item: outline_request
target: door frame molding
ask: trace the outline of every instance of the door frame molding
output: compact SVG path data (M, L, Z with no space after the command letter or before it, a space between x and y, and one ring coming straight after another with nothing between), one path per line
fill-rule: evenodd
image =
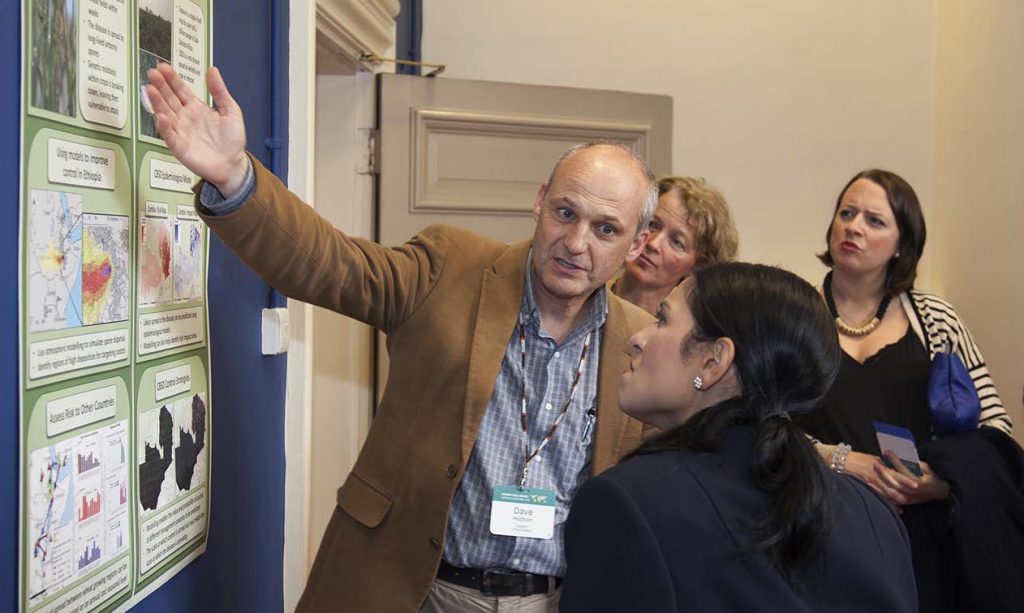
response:
M336 73L339 69L353 72L358 69L360 54L364 52L386 55L395 43L395 18L400 8L398 0L318 0L314 2L289 2L289 98L288 187L306 202L315 202L316 77L318 72ZM313 354L315 338L313 331L313 306L289 299L288 306L291 332L286 374L285 425L285 499L283 561L284 611L294 611L303 591L312 561L310 538L310 500L312 484Z
M311 377L310 368L312 361L311 332L312 306L289 299L290 336L286 372L285 425L285 500L282 580L284 611L292 611L296 608L308 575L309 492L311 470L309 449L311 434ZM313 144L310 137L314 132L315 102L316 17L314 3L289 2L289 107L288 126L290 137L288 143L289 164L287 182L289 189L305 201L314 200Z

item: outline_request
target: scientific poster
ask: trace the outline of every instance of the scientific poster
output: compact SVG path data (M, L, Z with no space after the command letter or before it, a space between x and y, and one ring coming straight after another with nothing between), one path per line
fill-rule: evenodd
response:
M210 0L23 0L23 43L20 234L21 468L20 604L24 611L127 609L204 550L210 501L211 407L206 295L207 231L193 211L191 188L197 179L169 155L140 99L147 69L162 61L173 64L200 97L206 98L203 75L210 62Z

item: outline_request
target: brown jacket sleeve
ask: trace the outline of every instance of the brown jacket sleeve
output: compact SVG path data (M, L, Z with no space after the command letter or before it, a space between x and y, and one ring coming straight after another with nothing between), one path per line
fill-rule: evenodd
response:
M451 245L442 227L431 227L398 248L385 248L369 240L347 236L292 193L251 155L257 185L253 196L238 210L222 216L211 216L196 202L200 216L234 253L269 283L289 297L333 310L387 332L401 325L432 290L445 263Z

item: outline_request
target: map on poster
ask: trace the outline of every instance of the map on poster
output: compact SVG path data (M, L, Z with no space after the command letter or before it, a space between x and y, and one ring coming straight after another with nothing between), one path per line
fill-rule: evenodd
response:
M138 281L139 285L139 306L163 304L172 301L171 261L172 255L172 233L170 220L165 217L146 216L143 220L140 227L139 252L140 269Z
M83 221L82 260L82 291L83 323L87 325L128 320L130 267L129 262L129 220L127 216L98 215L85 215Z
M142 512L155 511L164 508L182 494L203 483L205 473L206 457L204 451L206 443L206 411L205 394L196 394L163 406L139 414L139 440L142 444L139 453L139 500Z
M82 325L82 265L82 198L80 194L43 190L32 190L30 194L28 252L28 285L30 330L35 331L70 328Z
M174 300L189 300L203 297L202 282L203 249L201 221L178 218L175 230L174 285Z

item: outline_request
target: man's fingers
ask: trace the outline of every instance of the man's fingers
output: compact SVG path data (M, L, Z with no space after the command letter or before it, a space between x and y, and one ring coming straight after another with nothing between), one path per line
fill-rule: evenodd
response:
M167 115L162 113L155 115L157 131L173 154L178 154L182 153L180 149L182 145L181 134L177 131L175 122Z
M170 113L171 110L163 96L157 87L151 83L145 86L146 95L147 95L152 112L154 115L160 113Z
M177 113L181 110L182 106L176 95L169 85L166 79L161 71L157 69L152 69L147 73L150 79L150 84L158 94L167 112ZM160 112L160 109L154 104L154 111ZM154 99L151 95L150 100L151 104L154 103Z
M173 128L171 127L168 115L162 112L159 112L154 115L157 131L164 140L170 145L170 141L173 140Z
M210 67L206 75L207 85L217 111L222 115L233 112L238 108L236 103L227 88L219 71L216 67Z
M196 98L195 94L189 85L183 81L173 67L165 63L160 63L157 68L160 72L166 85L177 99L183 107Z

